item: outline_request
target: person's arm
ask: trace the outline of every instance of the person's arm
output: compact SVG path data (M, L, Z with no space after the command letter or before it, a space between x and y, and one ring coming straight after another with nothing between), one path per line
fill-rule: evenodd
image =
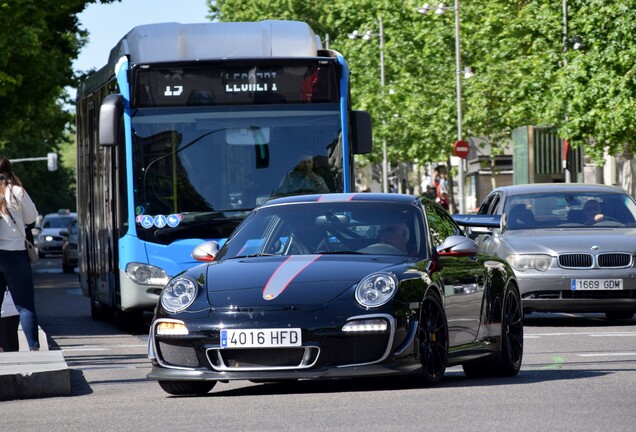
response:
M24 188L18 186L14 186L12 191L14 195L18 201L18 205L20 206L23 222L25 226L33 224L36 221L38 214L37 208Z

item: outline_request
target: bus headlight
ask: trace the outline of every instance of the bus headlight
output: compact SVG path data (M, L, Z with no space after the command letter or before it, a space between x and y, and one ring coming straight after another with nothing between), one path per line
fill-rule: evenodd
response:
M197 283L189 278L183 277L177 277L166 285L161 294L161 303L165 310L173 313L182 311L193 303L198 293Z
M148 264L131 262L132 263L127 264L125 272L136 283L143 285L154 285L165 286L170 279L163 269Z

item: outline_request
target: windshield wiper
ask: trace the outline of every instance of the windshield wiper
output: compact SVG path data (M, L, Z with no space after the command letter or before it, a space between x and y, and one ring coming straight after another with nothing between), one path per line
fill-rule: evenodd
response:
M320 251L316 253L321 255L326 254L364 254L363 252L353 251Z
M249 258L254 257L273 256L279 256L278 254L266 253L254 253L256 254L251 254L235 256L235 257L229 258L227 259L232 259Z

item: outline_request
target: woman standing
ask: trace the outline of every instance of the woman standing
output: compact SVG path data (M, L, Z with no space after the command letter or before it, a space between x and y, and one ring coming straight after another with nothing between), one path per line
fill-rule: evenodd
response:
M3 275L16 307L19 312L22 328L31 351L39 351L38 326L35 309L33 276L30 262L25 245L25 226L34 222L38 214L37 210L26 190L22 186L20 180L14 175L10 159L0 155L0 273ZM0 297L1 303L4 297Z

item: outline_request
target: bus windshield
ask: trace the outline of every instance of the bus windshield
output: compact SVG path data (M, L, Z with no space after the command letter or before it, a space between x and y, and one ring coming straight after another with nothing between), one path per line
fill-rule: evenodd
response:
M342 163L343 158L340 111L338 103L284 103L286 104L158 107L132 109L134 199L138 236L147 241L168 244L180 238L226 238L248 212L272 197L304 193L343 192Z

